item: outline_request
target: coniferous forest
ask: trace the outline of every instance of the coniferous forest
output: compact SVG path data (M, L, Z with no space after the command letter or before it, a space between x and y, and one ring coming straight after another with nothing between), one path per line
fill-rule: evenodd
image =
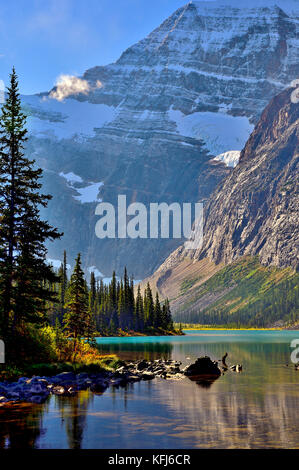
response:
M42 193L42 170L36 166L35 161L26 155L26 143L27 139L26 118L22 110L16 73L13 68L10 78L10 85L7 90L7 96L0 115L0 338L4 339L8 353L7 357L8 361L34 361L38 358L46 361L78 357L78 352L92 355L88 345L94 344L93 338L97 335L131 334L138 332L145 334L157 333L162 334L174 330L168 300L162 306L157 294L154 300L149 284L142 295L139 287L135 294L133 279L129 278L125 268L123 279L117 281L115 272L109 285L97 282L92 272L89 284L85 279L79 254L76 260L73 272L68 280L65 254L61 269L56 273L46 260L47 251L45 243L61 238L63 234L40 218L40 207L46 207L51 196Z
M52 325L64 328L69 334L90 339L96 334L105 336L123 334L127 332L136 332L148 334L158 332L173 331L173 325L168 298L162 305L157 292L154 298L150 285L147 284L145 291L141 292L140 285L134 290L134 280L128 276L126 268L122 279L118 280L114 271L109 284L104 284L102 280L98 283L92 271L89 284L85 280L81 265L80 253L76 260L74 270L69 281L67 277L67 267L66 252L64 252L64 261L58 272L58 281L51 283L50 288L57 300L48 305L48 317Z

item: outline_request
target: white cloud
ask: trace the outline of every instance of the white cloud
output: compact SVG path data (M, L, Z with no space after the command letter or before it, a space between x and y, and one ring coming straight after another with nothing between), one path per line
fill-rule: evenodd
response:
M56 82L56 89L50 93L50 98L56 99L58 101L62 101L69 96L76 95L81 93L86 95L93 89L102 87L102 83L98 80L94 88L90 85L88 81L75 76L62 74L58 78Z

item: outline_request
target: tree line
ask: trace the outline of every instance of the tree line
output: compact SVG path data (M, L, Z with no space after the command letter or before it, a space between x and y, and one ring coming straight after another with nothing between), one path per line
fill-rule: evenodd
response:
M276 324L292 325L298 323L299 319L299 274L297 273L289 278L282 281L277 285L273 286L260 297L253 300L240 307L237 311L231 312L225 301L216 305L202 310L196 309L188 309L176 312L175 321L180 322L194 324L223 326L224 325L232 327L270 327Z
M133 332L148 333L158 330L173 331L173 323L168 298L162 305L157 292L154 298L149 282L142 295L140 285L135 290L133 277L129 277L125 267L123 277L118 280L114 271L111 280L108 284L104 284L103 280L97 281L93 272L91 272L89 284L86 282L82 268L80 253L76 259L74 269L69 281L67 275L67 265L66 252L64 252L64 259L57 273L59 280L51 284L51 290L55 292L58 300L49 307L49 315L51 323L57 327L64 328L72 337L86 337L89 341L95 334L104 335L112 335L121 332Z

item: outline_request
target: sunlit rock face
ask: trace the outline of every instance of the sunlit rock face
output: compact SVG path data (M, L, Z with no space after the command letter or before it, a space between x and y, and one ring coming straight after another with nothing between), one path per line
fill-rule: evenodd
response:
M231 167L237 163L236 153L232 165L224 159L212 160L225 152L240 152L267 102L299 75L298 38L298 14L277 7L257 6L249 9L232 6L222 6L217 2L206 3L192 2L179 9L148 36L125 51L116 63L105 66L98 66L86 71L79 82L65 79L61 86L43 95L23 97L24 108L29 117L30 137L27 150L45 170L44 190L54 195L44 215L64 233L63 240L49 245L49 258L60 259L64 248L68 249L69 261L80 251L86 268L93 265L105 276L110 276L114 268L119 275L125 264L138 280L148 275L183 241L179 239L139 240L122 239L98 240L95 235L95 207L100 200L116 204L118 194L125 194L128 202L142 202L147 205L151 202L194 202L207 199L220 181L231 172ZM75 86L82 93L74 94Z
M195 258L207 257L217 263L228 263L244 255L258 255L262 264L283 267L291 267L298 270L299 262L299 231L298 227L299 211L298 189L299 185L299 104L294 98L294 88L289 88L275 97L265 109L258 123L241 153L239 163L220 188L214 192L206 209L206 216L204 229L203 248L195 254Z

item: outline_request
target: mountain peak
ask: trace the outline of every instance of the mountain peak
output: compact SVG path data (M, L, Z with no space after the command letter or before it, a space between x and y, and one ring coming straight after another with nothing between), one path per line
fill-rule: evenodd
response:
M95 222L93 206L98 197L114 205L118 194L125 194L129 203L137 200L141 203L207 200L217 184L232 171L226 164L234 165L255 123L270 100L299 76L299 50L298 21L275 10L259 11L252 9L241 12L240 8L218 7L223 1L209 3L200 14L198 4L188 3L176 11L145 38L125 51L117 62L106 66L98 66L87 70L81 79L88 84L88 93L70 95L63 101L38 97L27 98L26 114L30 116L31 136L29 144L39 164L45 168L46 191L55 195L45 216L64 233L64 246L68 245L71 258L83 250L85 267L95 266L108 277L113 269L120 272L124 264L139 279L149 274L180 242L179 240L98 240L92 228ZM49 256L58 260L61 246L50 244ZM76 174L83 182L69 183L62 175ZM79 225L81 230L80 238L75 233ZM103 182L99 192L99 182ZM61 197L65 201L62 208ZM82 197L87 193L88 199Z
M206 10L213 10L223 8L227 10L235 9L240 11L241 10L251 10L253 11L257 9L270 9L275 11L282 10L288 14L294 11L299 11L299 8L297 0L251 0L250 3L244 2L243 3L239 0L215 0L205 1L197 0L192 0L188 3L196 7L200 13Z

